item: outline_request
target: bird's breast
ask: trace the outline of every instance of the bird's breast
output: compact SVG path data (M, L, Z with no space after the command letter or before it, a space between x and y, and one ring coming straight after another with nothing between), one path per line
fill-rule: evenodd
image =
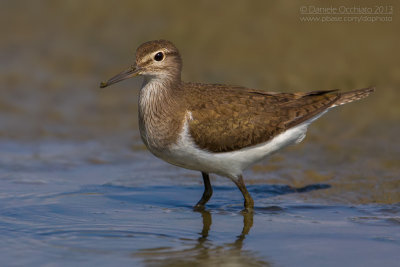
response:
M176 143L183 125L183 123L180 119L180 110L175 101L172 101L171 97L165 92L165 88L149 83L140 90L139 97L139 101L138 105L139 109L139 127L141 138L150 151L156 154L160 151L168 150L170 146Z

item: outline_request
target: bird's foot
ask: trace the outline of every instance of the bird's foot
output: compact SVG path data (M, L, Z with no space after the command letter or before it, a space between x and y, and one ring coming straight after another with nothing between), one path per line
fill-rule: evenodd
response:
M193 210L197 212L201 212L205 210L205 205L201 204L197 203L199 204L196 204L193 208Z

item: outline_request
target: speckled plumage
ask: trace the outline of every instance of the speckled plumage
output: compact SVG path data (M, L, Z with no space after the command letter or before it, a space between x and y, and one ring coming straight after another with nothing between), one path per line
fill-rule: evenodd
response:
M328 94L330 91L324 91L312 93L270 93L238 87L232 87L224 85L183 84L190 95L187 100L188 108L192 113L193 119L189 125L190 133L195 143L201 148L213 152L228 152L252 146L269 141L279 134L317 115L332 105L339 98L338 94ZM194 101L201 98L203 101Z

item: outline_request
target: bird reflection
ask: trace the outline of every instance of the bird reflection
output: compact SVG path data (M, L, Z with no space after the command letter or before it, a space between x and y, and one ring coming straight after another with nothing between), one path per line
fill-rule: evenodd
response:
M135 253L135 257L139 256L144 258L145 262L152 265L154 264L160 266L185 266L190 264L199 265L228 265L232 264L250 266L268 266L268 263L258 258L251 252L242 249L245 238L249 233L253 225L253 213L243 213L243 227L240 233L232 243L221 244L217 241L209 240L209 235L212 224L212 214L208 210L196 211L195 212L200 213L202 221L202 228L197 239L193 240L196 243L188 247L186 245L184 250L177 250L171 247L170 249L164 247L159 249L155 248L150 248L139 253Z
M253 225L253 215L252 211L251 213L244 212L243 214L242 212L243 220L243 227L241 233L238 235L236 241L229 245L231 245L241 250L243 242L247 234L248 235L250 231L250 230ZM207 239L212 222L212 217L210 212L206 210L202 210L204 211L196 211L201 213L202 218L203 222L203 226L202 230L198 239L198 241L200 245L207 240Z
M200 244L207 240L208 235L209 233L210 227L212 223L212 217L210 212L205 210L204 210L200 212L202 217L203 222L203 226L202 230L200 234L201 235L198 240Z
M245 239L246 235L248 235L252 226L253 226L253 214L252 212L250 213L243 213L243 226L241 234L238 237L234 244L239 249L241 249L243 244L243 240Z

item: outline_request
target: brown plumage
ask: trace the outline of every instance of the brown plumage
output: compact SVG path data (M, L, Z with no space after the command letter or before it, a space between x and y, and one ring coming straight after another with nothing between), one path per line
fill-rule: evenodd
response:
M200 148L213 152L229 152L266 142L281 133L319 114L332 106L348 103L365 97L375 89L367 88L341 94L338 90L318 91L303 93L279 93L258 91L241 87L235 87L223 85L186 83L182 86L189 92L190 97L186 98L187 110L191 110L193 119L189 125L190 134L195 142Z
M374 88L366 88L342 93L337 90L315 91L304 93L287 93L267 92L235 86L212 84L188 83L181 81L182 60L177 49L171 42L164 40L157 40L144 43L137 49L135 62L133 66L100 85L104 87L137 75L143 75L145 79L139 94L139 127L142 139L153 154L172 164L202 172L205 188L204 194L195 208L203 208L213 193L208 173L216 173L230 178L238 187L245 198L245 211L251 211L254 203L244 184L242 172L245 168L286 146L300 141L304 138L308 124L330 108L364 98L374 91Z
M176 143L186 111L191 111L192 119L189 123L189 130L195 144L200 148L212 152L228 152L252 146L266 142L281 133L323 112L330 107L347 103L363 98L373 91L373 88L367 88L341 94L338 90L316 91L305 93L280 93L259 91L242 87L212 84L190 83L182 83L170 94L159 95L159 101L166 105L159 105L155 101L139 108L139 123L145 125L145 117L152 118L147 120L147 124L155 132L153 145L161 150L171 144ZM147 145L148 140L144 140Z

